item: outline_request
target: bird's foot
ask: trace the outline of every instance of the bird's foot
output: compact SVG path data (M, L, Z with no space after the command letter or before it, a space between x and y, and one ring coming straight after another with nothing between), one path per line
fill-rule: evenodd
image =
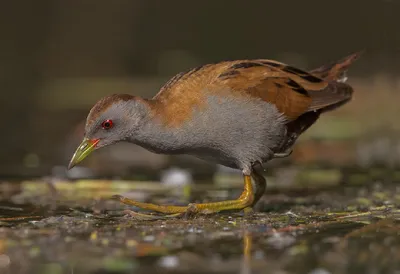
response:
M184 213L164 214L166 215L147 214L141 213L131 210L125 210L124 213L134 219L143 221L162 220L172 219L176 218L191 219L201 214L205 215L218 213L210 210L208 210L198 211L196 204L189 204L186 211ZM247 207L242 210L244 211L243 212L245 217L249 217L253 215L254 213L253 209L251 207Z
M138 219L152 220L156 219L180 217L188 217L199 214L211 214L227 210L242 210L251 207L254 200L254 194L250 176L245 176L245 186L242 193L238 199L218 202L206 203L190 204L186 206L160 205L135 201L124 197L120 195L113 196L112 198L119 201L124 204L137 207L142 209L149 210L165 214L167 214L159 217L156 215L151 215L139 213L132 211L128 212L129 215Z

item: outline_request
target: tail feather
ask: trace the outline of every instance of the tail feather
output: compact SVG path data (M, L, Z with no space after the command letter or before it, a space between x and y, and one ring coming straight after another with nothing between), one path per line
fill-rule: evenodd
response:
M353 88L349 85L344 82L348 79L345 74L347 70L352 63L359 58L362 52L357 52L342 59L336 62L331 63L320 67L311 71L312 74L323 79L330 83L324 90L318 91L311 91L309 92L312 99L312 103L309 108L309 111L314 111L319 110L322 112L330 111L339 107L350 101L353 95Z
M327 81L334 81L343 82L347 81L346 72L350 65L360 57L363 53L363 51L362 51L355 53L348 56L338 61L330 63L331 64L324 65L309 72L312 74Z
M310 96L312 97L312 101L309 107L309 111L322 110L323 112L334 109L338 107L351 100L353 93L353 88L349 85L345 83L339 82L330 82L328 86L324 90L318 91L309 91Z
M306 112L295 120L287 124L287 137L285 141L277 151L286 151L290 149L300 135L316 122L322 113L333 110L345 104L352 99L353 89L350 85L344 83L347 79L345 73L350 65L357 59L358 59L362 52L359 52L348 56L336 62L331 63L310 71L310 73L328 82L329 84L325 89L317 91L308 91L308 94L312 97L312 102L307 112Z

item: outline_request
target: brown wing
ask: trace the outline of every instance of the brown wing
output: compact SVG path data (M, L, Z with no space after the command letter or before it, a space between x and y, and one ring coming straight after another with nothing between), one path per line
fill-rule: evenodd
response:
M163 111L166 120L171 124L178 124L188 118L194 106L201 107L205 103L204 96L205 92L219 92L228 91L239 96L252 96L273 104L287 117L289 121L294 120L306 112L319 109L328 105L337 103L343 100L342 94L338 92L331 92L332 88L336 83L329 83L305 71L272 60L260 59L258 60L244 60L205 65L177 75L165 84L153 99L163 106L158 108Z
M213 85L222 87L227 86L232 90L241 92L251 96L260 98L265 101L273 104L290 120L294 120L304 113L308 111L313 104L313 99L310 95L310 91L319 92L327 88L328 83L306 72L284 64L269 60L254 60L252 61L239 61L235 62L220 75Z
M327 111L342 105L351 99L353 90L349 85L335 80L339 78L348 67L353 62L358 58L359 52L345 58L313 72L323 72L328 76L327 80L319 78L310 73L294 67L285 64L270 60L237 61L226 71L219 76L218 80L224 85L228 86L234 90L242 91L252 96L258 97L268 102L275 104L278 109L290 120L295 120L301 115L309 111L314 111L318 110Z
M195 93L210 82L210 79L214 78L215 74L218 73L219 64L207 64L190 70L186 72L182 72L176 75L166 82L159 92L155 95L153 99L160 100L164 100L168 99L172 97L178 97L186 93Z

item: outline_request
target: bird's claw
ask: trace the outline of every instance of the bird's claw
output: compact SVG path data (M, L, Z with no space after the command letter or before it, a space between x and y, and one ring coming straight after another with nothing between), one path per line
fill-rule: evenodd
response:
M145 214L130 210L125 210L124 213L137 220L141 220L145 221L152 220L164 220L166 219L179 217L183 214L182 213L178 213L166 215L159 215Z
M274 153L273 156L273 158L283 158L287 157L291 155L293 151L294 150L290 148L286 150L286 151L278 153Z
M199 214L198 208L197 208L195 203L190 203L189 205L188 203L187 209L182 215L183 218L186 219L190 219L194 217L198 212Z

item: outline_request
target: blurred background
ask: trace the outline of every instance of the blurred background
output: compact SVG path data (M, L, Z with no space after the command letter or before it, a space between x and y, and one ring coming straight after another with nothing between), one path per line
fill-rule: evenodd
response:
M400 122L400 0L251 0L203 0L199 1L169 0L62 0L4 1L0 5L0 274L37 273L266 273L303 273L312 274L335 273L400 273ZM143 202L180 205L192 203L237 199L243 189L241 173L186 156L155 155L133 144L120 143L97 151L69 172L65 168L83 136L85 119L92 106L103 96L115 93L127 93L151 98L167 80L178 73L203 64L225 60L259 58L272 59L310 70L364 49L364 55L351 66L347 80L355 89L354 100L334 112L327 113L298 140L291 157L274 160L264 166L268 185L267 191L255 207L256 214L248 216L235 212L180 219L137 221L139 214L125 210L140 210L109 199L114 193Z
M0 84L1 92L0 177L5 178L52 175L63 176L118 176L122 177L159 176L160 171L176 166L191 170L196 178L208 178L220 169L196 159L153 154L131 144L119 144L96 152L82 164L86 169L77 169L76 174L66 173L65 167L82 137L85 117L93 104L103 96L114 93L127 93L148 97L155 95L164 82L177 73L205 63L234 59L261 58L276 59L308 70L341 58L356 51L366 49L365 53L348 72L349 82L356 90L355 99L340 110L325 115L299 141L292 156L287 159L271 162L271 166L292 163L299 165L308 164L367 167L373 165L400 166L400 144L399 137L400 67L400 0L272 1L191 1L175 0L165 1L131 0L108 1L104 0L74 1L43 0L39 1L2 1L0 11Z

